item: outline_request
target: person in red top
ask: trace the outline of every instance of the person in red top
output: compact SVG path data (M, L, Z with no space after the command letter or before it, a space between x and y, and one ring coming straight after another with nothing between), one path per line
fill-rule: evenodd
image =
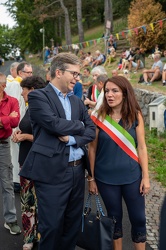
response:
M14 192L13 181L13 176L11 159L10 148L10 137L12 133L12 128L17 127L20 119L19 105L17 99L13 97L7 95L4 90L6 86L6 76L0 72L0 179L2 188L3 206L3 213L5 221L4 227L9 230L12 235L21 234L21 230L17 223Z

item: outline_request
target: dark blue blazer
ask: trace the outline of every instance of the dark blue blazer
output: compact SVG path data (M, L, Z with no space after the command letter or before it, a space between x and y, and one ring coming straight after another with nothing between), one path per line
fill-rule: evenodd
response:
M64 109L57 95L50 84L43 89L35 90L28 94L29 111L33 129L34 141L27 157L20 172L20 175L28 179L34 180L42 182L55 184L60 182L65 174L69 159L69 149L71 148L57 138L60 136L70 135L75 137L76 143L75 148L81 147L85 153L85 166L90 174L89 164L85 145L95 139L95 127L89 116L86 108L81 100L77 97L73 95L69 97L71 105L71 120L66 120Z

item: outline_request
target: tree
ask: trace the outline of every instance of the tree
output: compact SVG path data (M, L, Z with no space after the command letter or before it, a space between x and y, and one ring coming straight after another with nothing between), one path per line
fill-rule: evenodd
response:
M111 25L110 29L106 32L111 33L109 32L113 31L113 21L112 6L112 0L105 0L104 2L104 6L105 20L105 24L106 26L108 20L111 24Z
M84 40L84 31L82 21L82 0L77 0L77 16L78 30L79 38L79 42L83 42Z
M71 31L70 22L68 10L64 4L63 0L60 0L60 3L62 8L64 12L65 18L65 33L66 41L67 45L68 45L72 44Z
M166 14L162 11L162 7L160 3L157 3L153 0L136 0L131 3L131 5L130 10L129 8L130 13L128 16L128 27L131 31L132 29L132 34L129 38L130 41L133 46L139 46L144 48L148 50L152 49L155 45L155 44L164 45L165 43L166 30L166 26L165 22L163 22L163 26L161 29L159 22L156 22L165 18L166 18ZM151 25L150 27L150 23L154 25L154 30L153 32ZM134 28L137 28L138 26L139 28L134 30ZM142 26L145 27L145 28L142 28ZM145 31L146 28L146 32Z
M105 26L106 28L105 33L105 37L109 37L111 32L113 29L113 22L112 7L112 0L105 0L104 3L104 8L105 12L104 10L105 16ZM108 40L105 39L105 55L107 55L108 45Z
M129 10L130 4L132 0L112 0L113 12L114 18L125 17L129 14Z
M0 46L1 44L0 49L0 55L3 57L11 52L12 48L18 47L17 46L18 44L16 42L16 38L14 30L9 28L8 25L0 25Z

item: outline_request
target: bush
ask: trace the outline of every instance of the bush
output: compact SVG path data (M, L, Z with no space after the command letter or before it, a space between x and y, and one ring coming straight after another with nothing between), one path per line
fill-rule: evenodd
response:
M155 44L164 45L165 45L166 29L166 25L165 21L163 21L163 25L161 29L159 22L156 22L165 18L166 18L166 14L162 11L162 7L160 3L157 3L153 0L136 0L131 3L130 10L129 8L130 13L128 16L128 27L131 31L132 29L132 34L130 38L129 39L131 43L132 46L139 46L148 50L150 50L155 47ZM154 26L154 31L151 30L153 29L149 26L152 22ZM136 33L133 28L138 28L138 36ZM144 28L140 28L143 26L147 27L146 28L146 34L143 29Z

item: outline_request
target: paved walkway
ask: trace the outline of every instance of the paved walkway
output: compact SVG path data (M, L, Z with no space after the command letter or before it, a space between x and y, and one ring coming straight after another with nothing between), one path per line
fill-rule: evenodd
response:
M150 174L151 184L151 189L150 193L146 196L146 206L147 226L147 241L153 250L158 250L159 232L159 226L160 220L159 218L161 206L165 195L166 189L158 182L154 179L154 174Z

